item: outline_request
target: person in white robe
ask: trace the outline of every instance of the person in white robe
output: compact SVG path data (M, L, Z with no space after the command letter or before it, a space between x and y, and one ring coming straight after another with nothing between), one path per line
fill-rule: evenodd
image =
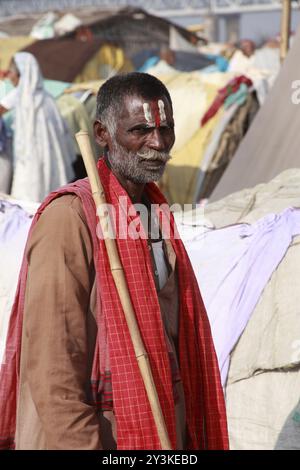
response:
M75 176L72 164L76 158L74 146L67 125L60 114L53 97L44 90L43 79L38 63L32 54L25 52L15 53L7 76L16 87L0 101L0 115L9 110L14 110L14 121L13 125L14 135L13 147L14 161L14 167L11 194L14 198L39 202L43 200L48 193L73 180Z

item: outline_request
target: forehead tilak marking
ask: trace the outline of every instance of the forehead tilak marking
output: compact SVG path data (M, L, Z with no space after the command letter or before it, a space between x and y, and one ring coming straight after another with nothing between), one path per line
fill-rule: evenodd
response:
M155 124L156 128L160 126L162 122L166 122L166 118L165 107L164 103L161 99L156 102L152 101L151 104L151 108L149 103L143 103L143 107L145 119L146 119L147 123ZM153 117L153 113L154 115L154 120Z
M149 103L143 103L143 107L144 113L145 118L148 123L152 123L153 121L151 110Z
M165 110L164 102L162 100L158 100L158 104L160 117L161 121L166 121L166 117Z

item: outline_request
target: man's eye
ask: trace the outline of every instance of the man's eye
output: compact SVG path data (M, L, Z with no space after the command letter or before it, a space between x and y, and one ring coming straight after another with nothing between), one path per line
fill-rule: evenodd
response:
M136 127L138 128L131 129L129 132L135 134L133 135L142 136L149 134L155 130L155 128L153 127ZM172 132L174 129L174 125L172 124L168 125L163 125L159 127L159 131L162 133Z

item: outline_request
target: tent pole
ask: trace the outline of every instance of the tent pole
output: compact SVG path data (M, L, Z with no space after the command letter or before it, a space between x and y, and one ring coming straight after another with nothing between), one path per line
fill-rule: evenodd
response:
M287 54L289 47L290 26L291 24L291 0L282 0L282 7L281 26L280 49L280 59L281 63L283 62Z

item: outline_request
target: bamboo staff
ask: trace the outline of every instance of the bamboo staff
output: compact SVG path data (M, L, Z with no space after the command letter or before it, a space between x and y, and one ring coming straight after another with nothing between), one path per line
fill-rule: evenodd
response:
M162 449L167 450L172 450L171 446L154 382L148 356L142 340L129 293L122 265L119 256L115 239L111 237L104 237L105 244L109 260L111 272L115 283L126 320L140 371L144 384L156 426ZM110 220L108 211L101 211L100 208L105 207L106 203L105 194L97 170L88 134L86 131L80 131L75 136L79 146L83 159L92 190L92 193L95 203L99 220L103 234L107 233L107 229L110 228Z
M280 47L280 61L283 62L287 54L289 47L290 28L291 20L291 0L282 0L283 4L282 9L281 28Z

